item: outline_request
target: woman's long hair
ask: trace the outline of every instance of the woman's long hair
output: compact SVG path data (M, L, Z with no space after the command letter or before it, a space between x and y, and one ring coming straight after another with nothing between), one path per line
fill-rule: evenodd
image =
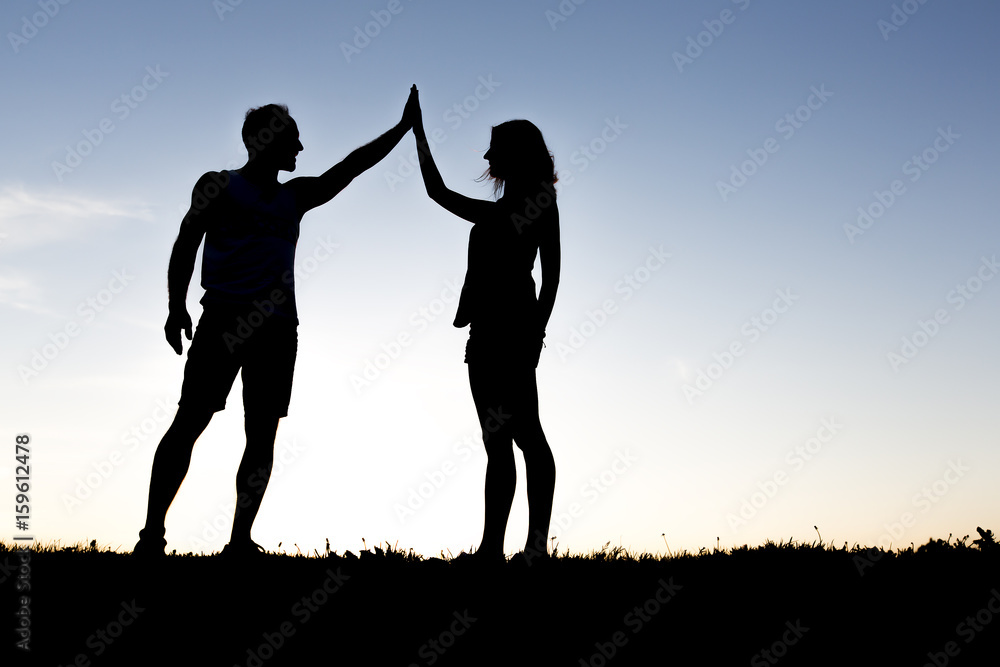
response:
M510 157L510 169L512 173L505 179L493 174L489 166L476 181L491 180L494 197L500 197L507 181L516 182L518 186L531 191L546 189L554 193L553 185L558 181L554 167L554 158L549 150L539 129L529 121L521 119L507 121L493 127L491 137L491 148L496 147Z

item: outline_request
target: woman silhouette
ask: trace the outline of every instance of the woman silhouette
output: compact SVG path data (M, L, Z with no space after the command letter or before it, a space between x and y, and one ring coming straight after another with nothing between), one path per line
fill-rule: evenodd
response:
M529 527L523 557L545 556L555 482L555 463L540 423L535 372L546 327L555 299L560 274L560 242L553 159L538 128L527 120L511 120L492 128L490 146L484 157L490 165L481 178L491 180L496 201L473 199L447 189L432 158L419 110L413 122L422 175L428 195L447 210L473 224L469 239L468 268L454 324L457 328L471 325L466 351L470 385L482 429L488 458L485 485L485 515L483 537L475 556L487 560L503 560L504 535L514 495L516 478L513 443L522 450L525 462L529 511ZM537 298L531 273L537 253L540 257L542 282Z

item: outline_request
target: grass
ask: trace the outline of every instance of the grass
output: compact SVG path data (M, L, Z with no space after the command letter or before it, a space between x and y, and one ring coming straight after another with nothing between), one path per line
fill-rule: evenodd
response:
M922 545L888 549L768 539L763 545L656 553L636 552L609 543L585 553L571 553L552 544L554 557L485 568L445 553L428 557L386 542L354 552L282 550L251 566L237 566L215 554L172 554L154 567L137 564L126 554L93 541L73 545L39 544L29 548L31 655L40 665L178 664L259 667L321 664L317 660L369 665L632 665L670 664L697 660L701 664L846 664L925 665L937 653L960 665L996 664L1000 617L990 610L991 602L1000 611L1000 549L990 531L980 530L978 539L933 539ZM0 541L0 616L13 626L20 603L15 588L20 555L14 545Z
M1000 546L991 530L976 528L981 536L969 543L969 534L953 541L951 535L946 539L931 538L927 543L916 549L912 543L906 548L867 547L856 543L849 549L846 541L840 549L822 541L803 542L792 539L775 541L769 539L757 547L743 545L727 549L717 546L711 549L703 547L694 553L684 550L670 553L666 556L660 553L634 552L620 545L612 546L610 540L597 550L591 550L585 554L571 554L568 549L560 551L555 541L550 550L552 560L635 561L668 561L724 555L735 556L755 551L796 550L817 550L836 553L869 553L873 549L882 556L892 557L907 554L954 550L960 552L967 550L990 551L1000 550ZM126 556L129 552L107 545L99 546L96 540L85 541L66 546L57 540L46 544L34 542L27 549L33 553L117 554ZM387 542L368 549L366 542L361 539L366 548L357 554L347 550L341 556L345 558L360 558L359 554L407 562L420 562L428 559L411 549L403 550ZM299 548L293 555L286 550L266 552L269 556L291 558L337 558L339 553L331 550L328 539L324 555L316 551L303 554ZM0 538L0 556L22 550L22 546ZM189 552L179 553L174 549L169 556L183 558L218 556L217 552L210 554ZM441 551L440 560L453 560L454 556ZM279 550L283 543L278 543Z

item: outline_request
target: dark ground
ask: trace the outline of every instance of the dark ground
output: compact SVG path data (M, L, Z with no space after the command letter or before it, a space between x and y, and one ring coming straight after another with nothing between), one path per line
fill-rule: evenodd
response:
M1000 551L990 539L971 544L939 541L897 552L785 544L658 558L633 556L617 550L488 568L382 550L317 558L270 556L252 566L238 566L217 556L170 556L156 566L141 566L126 555L92 548L41 549L30 553L30 654L15 649L20 594L15 591L19 553L0 543L0 602L4 620L2 663L54 666L155 665L270 667L281 665L499 665L592 666L697 664L702 665L1000 665Z

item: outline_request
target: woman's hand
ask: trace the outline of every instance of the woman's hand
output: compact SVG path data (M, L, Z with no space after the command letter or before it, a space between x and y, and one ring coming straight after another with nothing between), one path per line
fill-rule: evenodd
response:
M415 129L420 127L422 131L422 116L420 108L417 88L414 83L411 87L409 96L404 107L403 116L401 122L407 126Z

